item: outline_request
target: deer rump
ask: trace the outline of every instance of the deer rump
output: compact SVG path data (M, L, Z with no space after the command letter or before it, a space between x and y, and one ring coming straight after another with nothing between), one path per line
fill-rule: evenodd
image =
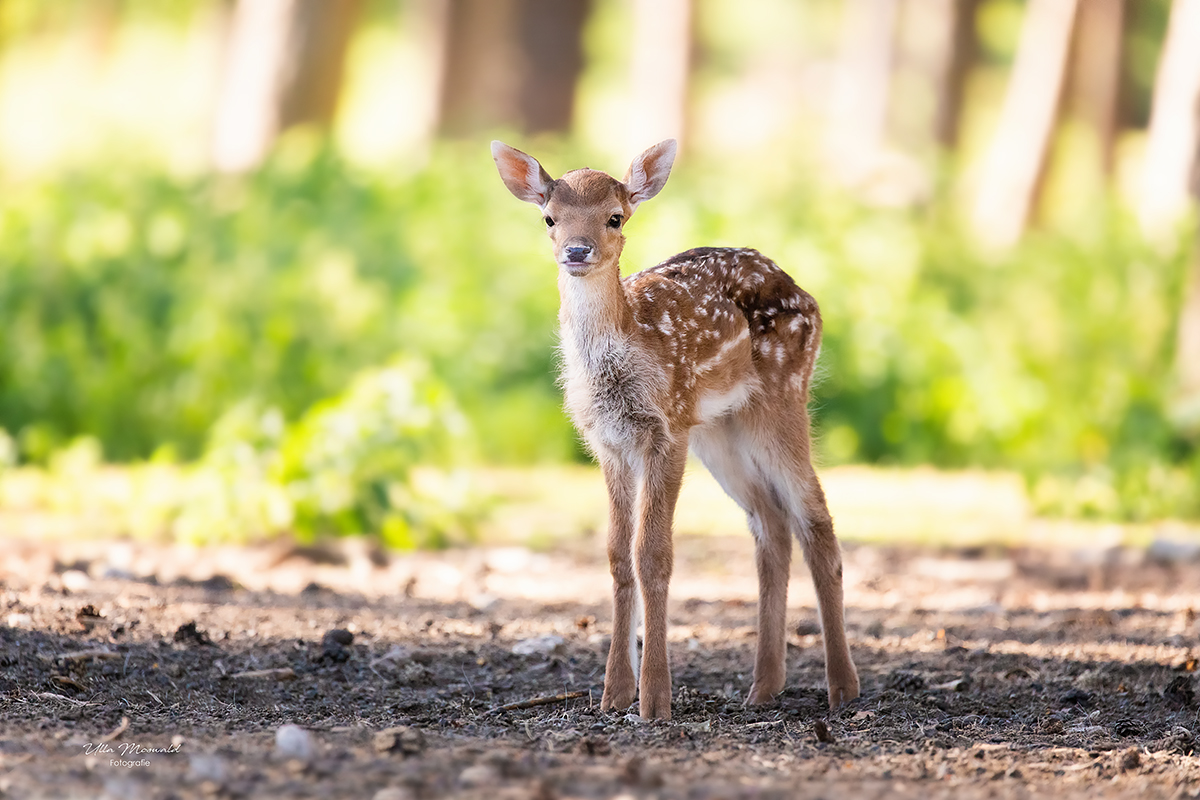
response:
M659 313L654 292L644 285L656 279L669 281L688 293L698 312L697 328L676 334L702 336L706 330L729 337L720 330L731 303L745 321L755 373L765 390L775 389L783 377L787 388L799 391L798 403L807 404L809 384L820 349L822 326L818 302L772 260L751 248L699 247L682 252L655 266L624 279L627 295L643 300L635 305L634 313L638 321L654 321ZM699 363L693 365L693 371L703 366L704 352L697 352Z

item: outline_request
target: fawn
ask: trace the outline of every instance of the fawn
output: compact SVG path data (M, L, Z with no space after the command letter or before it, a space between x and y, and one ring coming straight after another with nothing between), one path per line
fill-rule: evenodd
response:
M613 637L607 661L601 709L625 709L639 696L642 718L671 718L671 681L666 648L668 586L673 566L672 523L689 447L745 512L755 539L759 582L758 643L749 704L767 703L784 688L786 599L793 534L799 541L814 579L824 640L830 708L859 696L859 682L844 633L841 553L811 457L807 395L820 344L821 320L816 301L770 260L753 249L695 248L623 280L618 269L626 224L638 206L658 194L668 178L677 150L673 139L646 150L633 161L623 183L600 171L579 168L554 181L535 158L497 141L490 148L504 184L519 199L540 207L559 269L561 345L566 406L601 466L609 495L608 553L614 590ZM637 636L639 601L644 620L644 646L639 682Z

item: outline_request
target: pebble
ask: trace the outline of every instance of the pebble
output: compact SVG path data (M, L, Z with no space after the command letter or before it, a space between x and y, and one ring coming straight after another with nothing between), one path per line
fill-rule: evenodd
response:
M350 631L343 629L331 629L324 634L323 643L334 643L344 647L352 644L354 636Z
M459 776L459 781L462 786L469 788L490 785L494 785L501 777L498 771L492 766L488 764L475 764L464 769Z
M91 578L81 570L71 569L63 572L60 577L64 589L72 593L77 593L85 590L91 585Z
M1131 747L1124 752L1120 757L1119 764L1120 770L1123 772L1131 771L1137 769L1141 763L1141 756L1138 747Z
M424 749L425 743L424 735L421 730L404 726L398 726L377 732L373 739L374 750L381 753L390 752L401 752L409 755L418 754Z
M210 781L219 785L224 783L228 774L228 768L224 759L216 754L199 753L189 756L189 763L188 780L194 783L200 783Z
M373 796L373 800L414 800L415 796L411 790L403 787L388 787L378 790Z
M499 601L499 597L491 593L485 592L472 594L468 599L468 603L477 611L486 612L494 608Z
M1151 562L1167 566L1184 563L1189 563L1200 561L1200 542L1182 541L1160 538L1153 541L1147 550L1146 557Z
M351 653L345 648L353 642L354 636L350 631L342 629L332 629L325 633L322 640L322 647L323 657L339 663L349 660Z
M32 628L33 624L32 616L27 613L14 612L8 615L7 620L7 626L11 628Z
M565 639L560 636L551 634L522 640L516 643L512 649L514 655L548 655L562 652L565 645Z
M660 770L656 766L649 763L640 755L635 755L628 759L624 765L622 778L628 783L644 788L651 789L662 787L664 781Z
M314 746L311 734L302 727L292 724L282 725L277 729L275 738L276 744L276 755L286 759L293 759L305 762L310 761L313 755Z

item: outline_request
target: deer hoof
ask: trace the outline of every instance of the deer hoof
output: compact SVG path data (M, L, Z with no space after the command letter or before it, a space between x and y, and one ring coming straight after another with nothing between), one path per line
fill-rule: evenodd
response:
M851 701L859 696L859 688L857 683L849 686L831 686L830 690L829 703L831 711L836 710L842 705Z
M746 705L751 706L765 705L773 702L777 694L782 691L782 687L774 689L767 687L756 682L752 687L746 701Z
M656 700L651 700L646 697L642 698L640 704L640 715L643 720L671 720L671 706L669 694L664 698L660 698Z
M634 702L636 695L636 688L632 683L627 687L606 684L600 706L602 711L617 710L623 710L629 708Z

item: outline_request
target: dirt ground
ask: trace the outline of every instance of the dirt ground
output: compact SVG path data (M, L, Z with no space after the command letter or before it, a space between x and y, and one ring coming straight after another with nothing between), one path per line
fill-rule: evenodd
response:
M97 542L69 546L9 541L0 557L0 788L4 797L221 798L314 797L414 798L771 798L1200 797L1199 718L1194 671L1199 653L1200 564L1128 550L909 550L846 547L847 618L864 696L832 716L825 707L823 659L811 588L798 560L790 594L788 688L773 707L745 709L754 645L753 563L750 538L679 538L672 604L673 720L653 723L598 709L610 616L602 545L592 540L550 556L514 548L386 557L355 544L316 551L281 546L208 550ZM565 697L525 709L504 706L559 695Z

